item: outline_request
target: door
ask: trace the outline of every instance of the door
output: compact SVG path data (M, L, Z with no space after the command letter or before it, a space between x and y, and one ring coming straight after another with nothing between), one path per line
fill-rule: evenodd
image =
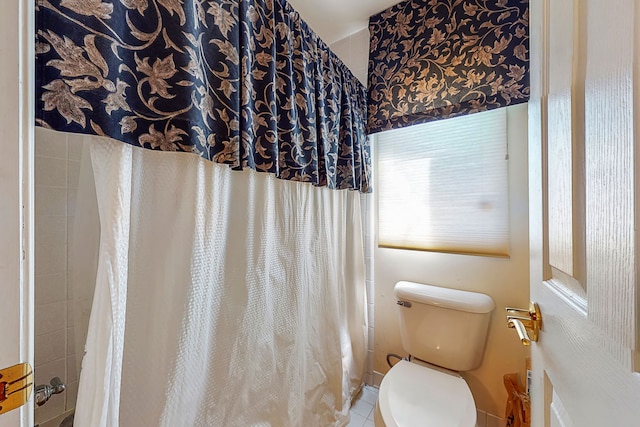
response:
M533 426L640 426L640 359L638 355L638 240L635 228L639 216L636 204L640 166L635 135L638 131L640 99L638 65L640 49L640 0L531 0L531 29L532 95L530 110L531 299L539 303L543 320L539 342L532 346L533 375L532 406Z
M33 259L31 247L32 209L31 183L32 171L32 146L33 118L31 97L33 82L32 73L33 27L30 23L33 18L32 0L3 0L0 16L0 134L0 222L0 369L28 361L33 367L33 316L32 272L31 263ZM29 404L19 409L0 415L0 427L32 426L33 405Z

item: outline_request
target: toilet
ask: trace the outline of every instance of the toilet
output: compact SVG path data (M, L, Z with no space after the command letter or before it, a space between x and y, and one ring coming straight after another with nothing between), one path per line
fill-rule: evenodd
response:
M476 427L476 409L474 400L468 385L459 373L475 369L480 366L483 357L490 316L495 306L493 299L485 294L445 288L429 285L402 281L395 284L394 293L397 300L400 322L400 332L404 350L410 355L409 360L402 360L395 364L384 377L380 386L375 412L375 427Z

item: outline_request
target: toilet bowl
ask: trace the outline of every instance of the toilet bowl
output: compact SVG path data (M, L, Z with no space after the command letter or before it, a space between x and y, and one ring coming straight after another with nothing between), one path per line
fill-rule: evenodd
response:
M495 307L493 299L485 294L402 281L396 284L394 291L397 303L403 349L412 356L407 360L402 360L393 366L385 376L380 386L375 412L375 427L475 427L477 416L474 399L467 382L457 373L476 369L481 365L491 313Z
M457 373L419 362L411 362L403 360L395 365L385 376L380 386L377 405L375 411L375 427L476 427L476 409L474 400L470 390L464 379Z

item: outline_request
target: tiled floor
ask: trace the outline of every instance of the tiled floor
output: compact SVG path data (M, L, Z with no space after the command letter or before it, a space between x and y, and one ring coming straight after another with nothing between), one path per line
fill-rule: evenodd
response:
M353 404L350 412L351 420L347 427L374 427L374 410L378 395L378 389L371 386L365 385L361 393Z

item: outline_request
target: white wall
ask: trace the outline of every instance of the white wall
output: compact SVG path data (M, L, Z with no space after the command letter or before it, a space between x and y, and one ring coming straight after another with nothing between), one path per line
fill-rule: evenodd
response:
M478 409L492 414L503 415L507 395L503 383L503 374L513 372L523 372L528 351L520 344L514 330L507 328L504 308L508 306L527 307L529 298L528 193L527 166L527 104L508 108L509 150L509 206L510 228L510 259L383 248L376 247L374 251L375 267L375 325L374 370L381 373L387 373L386 355L391 352L405 356L400 339L396 303L393 293L394 284L400 279L446 287L481 292L491 296L497 304L492 316L484 362L480 368L463 374L470 386Z
M360 81L366 86L367 82L369 43L369 33L367 27L330 45L331 50L335 53Z

